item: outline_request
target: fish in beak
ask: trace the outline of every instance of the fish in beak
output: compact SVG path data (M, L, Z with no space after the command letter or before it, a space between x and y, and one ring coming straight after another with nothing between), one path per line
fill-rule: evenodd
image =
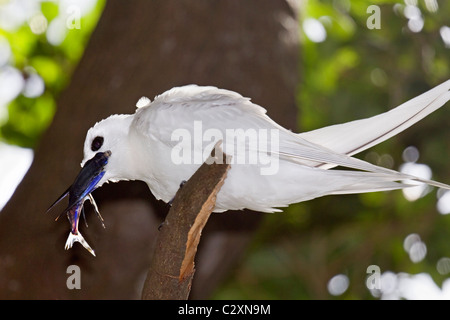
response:
M53 207L68 195L69 197L69 203L65 210L54 220L57 220L62 214L66 213L71 225L71 230L65 245L65 249L67 250L72 247L74 242L78 242L84 246L91 254L95 256L95 252L89 245L78 230L80 215L84 215L84 210L83 206L85 201L89 199L104 227L103 220L98 210L98 208L91 194L91 192L95 190L97 185L105 173L104 169L108 162L108 158L112 155L110 150L105 152L99 152L91 159L87 161L73 183L50 207L47 211L51 210Z

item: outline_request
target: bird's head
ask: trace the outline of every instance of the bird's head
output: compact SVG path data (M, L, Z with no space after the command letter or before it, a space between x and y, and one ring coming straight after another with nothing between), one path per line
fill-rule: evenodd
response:
M97 153L110 153L107 165L104 168L104 173L102 177L98 182L96 187L100 187L104 182L116 182L120 180L128 180L129 178L126 173L128 167L127 162L130 158L129 146L127 142L130 124L132 117L129 115L113 115L95 124L95 125L88 130L84 144L84 158L81 165L85 171L85 165L89 160L94 158Z
M73 208L82 204L92 191L109 181L113 182L130 179L129 171L131 166L130 161L131 157L128 151L129 146L127 142L129 129L132 119L132 115L114 115L95 124L87 133L84 145L84 158L81 164L82 168L72 185L53 203L49 210L69 194L69 205L63 213L69 211Z

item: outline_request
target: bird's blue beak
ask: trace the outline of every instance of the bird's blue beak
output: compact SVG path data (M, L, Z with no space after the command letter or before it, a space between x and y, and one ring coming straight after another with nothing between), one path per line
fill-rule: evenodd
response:
M97 153L93 158L87 161L82 169L77 176L74 182L50 207L47 212L68 195L69 197L69 203L65 210L61 214L67 213L71 226L71 233L68 240L71 239L70 244L66 243L66 249L70 248L74 242L78 241L79 242L94 255L93 251L85 241L78 230L78 224L80 215L83 211L83 205L85 200L89 198L94 205L97 212L99 214L94 201L90 194L95 188L105 173L105 167L108 163L108 159L111 155L110 151Z

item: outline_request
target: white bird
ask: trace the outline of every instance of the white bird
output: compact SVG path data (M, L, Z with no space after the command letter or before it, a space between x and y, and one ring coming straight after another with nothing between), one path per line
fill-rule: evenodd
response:
M371 164L352 156L397 134L444 105L450 98L450 79L429 91L385 113L369 118L331 126L300 134L293 133L277 124L266 115L266 110L237 93L215 87L190 85L174 88L156 97L153 102L144 97L138 101L136 113L127 115L113 115L97 123L88 131L84 145L84 158L81 164L84 172L98 172L98 166L95 170L84 167L85 163L99 153L108 153L107 162L100 175L92 178L96 185L89 185L89 192L109 181L138 180L145 181L156 198L168 202L174 197L182 181L188 180L205 160L218 141L222 141L223 152L231 156L231 166L224 183L217 196L215 212L245 208L263 212L273 212L291 204L327 195L346 194L399 189L423 183L442 188L450 189L450 185L416 177ZM354 170L329 170L336 166L346 167Z

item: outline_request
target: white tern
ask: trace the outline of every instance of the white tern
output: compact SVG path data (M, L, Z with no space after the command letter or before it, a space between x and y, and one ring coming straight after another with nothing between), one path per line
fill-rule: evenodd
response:
M231 159L231 166L224 183L217 196L215 212L245 208L263 212L273 212L291 204L327 195L348 194L399 189L423 183L442 188L450 189L449 185L417 177L375 165L352 156L399 133L444 105L450 98L450 80L447 81L387 112L368 118L297 134L280 126L266 115L266 110L235 92L210 86L189 85L170 89L153 100L144 97L139 100L134 114L122 115L113 115L97 123L88 130L84 146L84 158L81 164L86 175L94 175L79 185L70 187L81 195L70 203L80 204L89 196L91 191L109 181L138 180L146 182L155 198L168 202L174 197L182 181L187 181L207 158L217 142L221 142L221 148ZM100 153L105 155L101 164L85 166L87 162ZM331 169L337 165L345 169Z

